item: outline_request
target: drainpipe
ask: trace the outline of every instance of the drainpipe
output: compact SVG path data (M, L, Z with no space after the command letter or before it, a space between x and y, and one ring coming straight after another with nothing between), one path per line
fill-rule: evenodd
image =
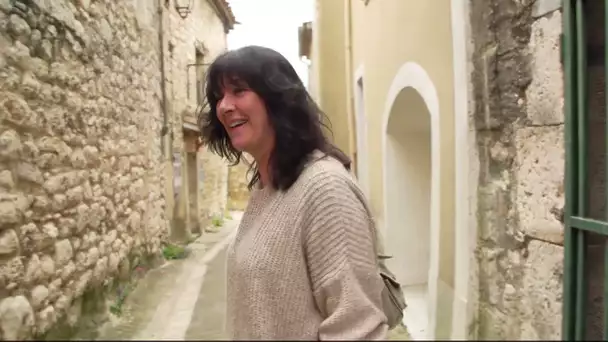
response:
M352 54L353 56L352 47L352 11L351 0L344 0L345 12L344 24L345 50L346 84L346 108L349 130L349 145L351 159L354 159L354 154L356 150L356 128L354 125L354 102L353 79ZM356 165L352 168L356 171Z
M160 134L161 140L162 156L166 158L171 154L166 152L172 150L165 145L171 147L173 141L167 141L166 136L169 132L168 121L168 107L166 80L165 60L164 39L164 19L163 0L158 0L159 33L160 57L161 88L161 108L163 115L163 122Z

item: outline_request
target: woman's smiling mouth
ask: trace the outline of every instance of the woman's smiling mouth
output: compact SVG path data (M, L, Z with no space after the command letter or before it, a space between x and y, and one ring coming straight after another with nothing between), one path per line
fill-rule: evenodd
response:
M247 122L247 120L238 120L231 123L230 123L229 127L232 129L236 128L237 127L241 126Z

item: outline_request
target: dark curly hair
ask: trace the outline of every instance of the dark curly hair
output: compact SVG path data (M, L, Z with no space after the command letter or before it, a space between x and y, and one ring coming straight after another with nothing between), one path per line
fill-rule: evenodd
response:
M258 46L249 46L226 52L216 58L207 70L205 94L208 112L201 109L198 114L198 122L201 129L202 142L213 152L226 159L233 165L239 164L243 153L234 148L226 131L217 116L216 106L223 96L224 82L229 82L236 86L245 86L257 94L264 101L275 136L275 145L269 160L269 169L273 188L285 191L293 185L303 170L312 152L318 150L337 159L350 171L351 162L349 157L329 141L323 130L324 126L331 135L331 123L309 94L293 67L283 55L271 49ZM260 178L257 164L253 163L249 169L253 174L249 184L251 190Z

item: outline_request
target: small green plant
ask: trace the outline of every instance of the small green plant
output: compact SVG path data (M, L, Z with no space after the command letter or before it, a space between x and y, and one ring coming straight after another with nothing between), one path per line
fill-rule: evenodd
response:
M114 302L109 309L111 313L119 317L122 315L124 303L128 295L132 292L136 285L138 281L144 277L148 269L147 267L140 264L139 261L136 261L136 265L131 269L132 273L132 277L130 279L126 284L122 284L118 285L117 290L117 294L116 298Z
M169 260L182 259L186 257L186 250L184 247L176 245L171 244L167 244L162 250L163 256L166 260Z
M233 219L231 214L230 212L226 212L225 217L227 220L231 220Z
M224 221L223 217L219 216L214 216L212 219L212 224L214 227L218 227L218 228L223 226L224 222Z
M130 282L126 284L118 287L116 300L109 308L111 313L119 317L122 315L124 303L128 295L133 289L133 284Z

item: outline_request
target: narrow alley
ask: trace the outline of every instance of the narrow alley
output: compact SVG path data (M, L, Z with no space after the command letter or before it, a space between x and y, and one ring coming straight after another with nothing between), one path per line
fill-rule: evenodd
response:
M204 234L189 245L190 255L185 259L168 262L160 268L151 270L127 298L122 315L106 324L97 339L102 340L219 340L227 338L224 330L225 322L225 260L226 248L234 235L242 213L233 211L231 220L226 220L224 226L217 232Z
M301 112L288 104L289 114L323 112L331 129L331 143L352 161L352 173L366 198L388 259L386 264L401 285L407 305L401 325L389 332L390 340L608 340L608 227L608 81L608 0L288 0L0 0L0 340L226 340L226 252L250 199L250 181L257 164L245 154L235 166L215 152L209 135L221 136L225 147L229 131L255 119L219 126L218 105L227 88L207 92L207 85L226 85L224 76L238 77L216 60L232 50L253 45L276 50L291 64L298 77L269 77L299 81L284 89L300 91L307 103ZM280 153L261 153L275 162L293 151L312 151L286 144L260 144L250 141L282 136L274 133L278 110L261 111L266 131L242 131L251 146L284 146ZM255 100L280 91L257 91ZM289 129L287 136L309 136Z

